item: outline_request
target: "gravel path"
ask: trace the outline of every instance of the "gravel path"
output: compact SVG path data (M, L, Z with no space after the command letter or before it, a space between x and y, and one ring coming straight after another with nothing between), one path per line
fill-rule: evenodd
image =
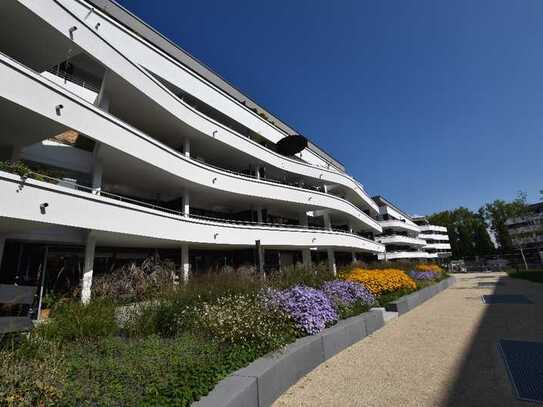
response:
M457 284L401 317L388 323L384 328L335 356L304 377L277 400L274 406L443 406L536 406L533 404L516 400L501 358L497 350L497 340L501 338L543 341L543 285L509 278L503 273L478 273L457 276ZM483 305L480 295L493 294L526 294L536 305ZM478 283L497 282L501 285L482 287Z

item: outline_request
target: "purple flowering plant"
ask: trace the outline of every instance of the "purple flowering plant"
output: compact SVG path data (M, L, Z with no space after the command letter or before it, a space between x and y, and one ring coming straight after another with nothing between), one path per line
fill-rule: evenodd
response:
M318 333L338 320L338 315L332 303L328 297L323 291L313 288L301 285L297 285L291 288L280 290L269 289L266 295L268 305L277 307L287 314L294 322L296 326L303 334L312 335Z
M436 279L436 277L438 277L437 273L431 272L427 272L412 270L414 271L409 271L407 274L412 278L415 280L423 281L427 281Z
M376 300L373 294L363 285L357 282L341 280L334 280L323 283L322 291L329 297L342 319L367 311Z

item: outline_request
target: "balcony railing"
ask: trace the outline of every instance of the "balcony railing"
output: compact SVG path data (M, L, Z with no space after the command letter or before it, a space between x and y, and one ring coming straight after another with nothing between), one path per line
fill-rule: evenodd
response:
M57 67L52 67L46 71L66 81L71 82L86 89L90 90L99 94L101 85L98 81L87 80L77 76L72 75L61 69Z
M334 228L329 229L322 227L287 224L283 223L273 223L259 222L213 217L190 214L186 215L181 211L175 210L158 205L142 201L102 190L97 192L91 187L79 184L71 180L62 179L39 173L33 171L27 172L23 175L3 167L2 170L21 176L22 180L29 178L54 184L100 196L135 205L178 216L185 218L218 222L228 224L255 226L261 226L279 228L304 229L319 231L330 231L336 233L341 233L358 237L365 240L369 240L356 234L350 233L342 229Z

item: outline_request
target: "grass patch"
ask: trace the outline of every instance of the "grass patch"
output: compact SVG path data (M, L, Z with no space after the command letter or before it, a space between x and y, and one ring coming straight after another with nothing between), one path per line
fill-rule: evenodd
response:
M508 272L509 277L519 279L527 280L532 282L543 283L543 270L532 270L532 271L510 272Z

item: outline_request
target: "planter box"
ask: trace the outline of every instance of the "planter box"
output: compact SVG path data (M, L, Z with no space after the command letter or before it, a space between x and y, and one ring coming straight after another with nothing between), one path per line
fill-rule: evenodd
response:
M302 338L287 346L285 350L272 353L256 360L246 367L235 372L220 382L209 394L192 405L196 407L262 407L271 405L279 396L303 376L331 357L384 326L383 312L377 310L373 310L366 313L340 321L332 327L326 329L319 334Z
M450 277L434 285L426 287L411 294L402 297L397 300L386 305L385 308L388 311L398 312L399 316L407 312L408 312L447 288L455 284L456 280L455 277Z
M285 350L272 353L256 360L247 366L233 373L223 380L206 396L199 401L191 404L196 407L262 407L269 406L285 391L303 376L328 359L384 326L384 316L381 310L371 310L366 313L340 321L332 327L326 329L319 334L302 338L287 346ZM403 297L386 306L386 310L396 312L400 315L414 308L455 283L455 277L450 277L445 280Z

